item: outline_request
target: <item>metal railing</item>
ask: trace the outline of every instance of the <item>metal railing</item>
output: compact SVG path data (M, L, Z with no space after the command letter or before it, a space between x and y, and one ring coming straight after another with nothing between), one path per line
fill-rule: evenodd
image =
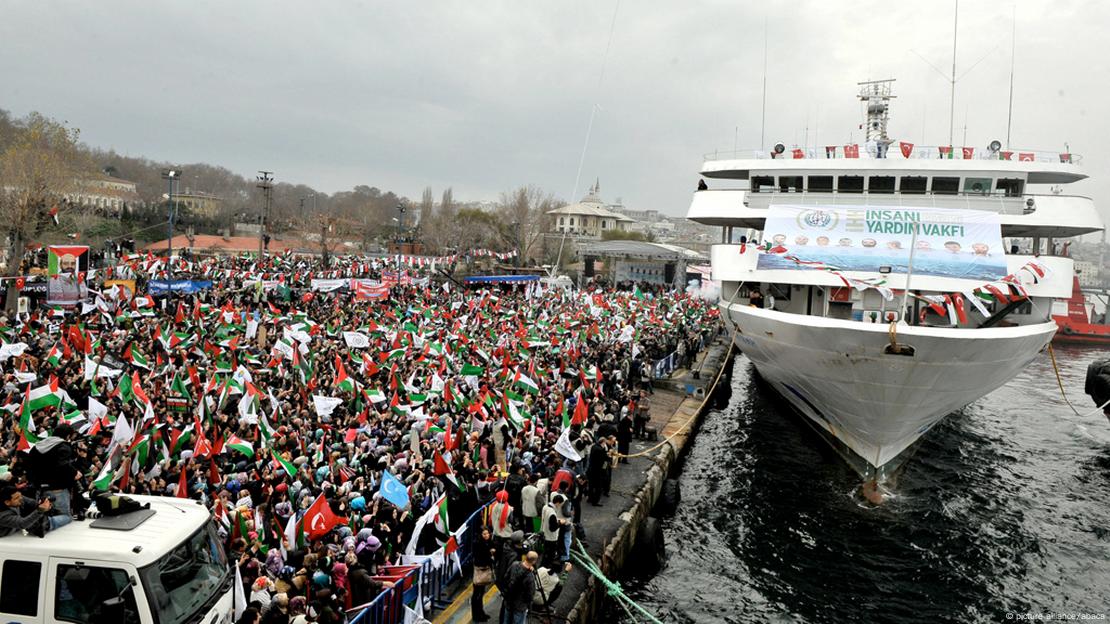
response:
M985 148L967 147L972 150L970 157L964 157L964 147L958 146L951 148L952 156L942 155L941 148L946 146L930 146L914 145L909 157L902 156L898 142L893 142L887 150L885 158L910 160L929 159L972 160L1008 160L1018 162L1031 162L1065 164L1082 164L1082 156L1078 154L1037 150L1008 149L992 152ZM877 155L869 152L865 144L850 146L841 145L822 147L788 147L785 152L774 157L779 160L810 159L876 159ZM770 149L747 148L734 150L718 150L703 155L703 161L711 161L737 159L773 159ZM855 147L857 156L846 156L845 147Z
M483 517L488 507L488 502L471 514L464 523L465 531L456 530L455 535L458 546L456 552L461 566L457 567L449 560L437 567L428 559L417 565L384 566L375 579L393 581L395 586L385 589L370 603L348 610L349 624L398 624L405 621L405 607L414 608L419 599L424 610L446 607L445 592L449 585L460 578L460 569L464 569L472 562L474 539L483 523Z

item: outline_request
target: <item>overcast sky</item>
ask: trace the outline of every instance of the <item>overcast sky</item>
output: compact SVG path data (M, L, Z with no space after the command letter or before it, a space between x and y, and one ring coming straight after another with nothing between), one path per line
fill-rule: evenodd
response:
M860 140L857 80L897 77L891 127L893 138L931 145L948 143L948 83L913 52L948 72L952 49L952 1L652 2L645 1L457 2L155 2L140 0L107 3L5 0L0 16L0 106L20 115L35 109L74 124L90 144L171 162L210 162L250 175L257 169L275 170L278 180L305 183L330 193L364 183L418 198L424 186L453 187L459 200L496 199L500 192L530 182L570 200L593 106L598 108L577 194L598 177L606 200L621 198L628 207L685 215L703 153L760 146L764 22L769 32L765 143L804 144L818 146ZM1096 0L1019 1L1017 8L1017 44L1012 146L1080 153L1093 179L1073 187L1101 204L1110 198L1109 156L1110 3ZM995 138L1005 140L1013 3L994 0L963 0L959 18L958 75L983 58L957 85L956 144L980 147ZM601 66L617 10L605 74Z

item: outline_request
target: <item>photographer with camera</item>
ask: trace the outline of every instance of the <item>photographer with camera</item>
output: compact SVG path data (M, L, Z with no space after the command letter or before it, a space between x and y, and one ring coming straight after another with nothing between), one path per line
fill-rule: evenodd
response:
M46 532L56 529L69 523L73 519L67 514L47 515L53 506L51 500L45 496L36 503L23 497L22 492L14 486L6 486L0 489L0 499L3 503L0 513L0 537L5 537L26 529L31 534L40 537L45 537Z

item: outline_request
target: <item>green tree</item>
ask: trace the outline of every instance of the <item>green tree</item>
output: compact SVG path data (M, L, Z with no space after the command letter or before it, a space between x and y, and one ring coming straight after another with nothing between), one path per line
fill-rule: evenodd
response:
M651 232L629 231L609 229L602 232L601 239L606 241L611 240L627 240L649 242L655 242L655 235Z

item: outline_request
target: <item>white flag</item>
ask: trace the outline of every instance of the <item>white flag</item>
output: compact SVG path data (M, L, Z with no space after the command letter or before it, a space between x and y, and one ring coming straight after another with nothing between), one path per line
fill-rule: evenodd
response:
M0 345L0 361L4 361L12 357L17 357L23 354L23 353L28 347L27 343L19 342Z
M361 333L357 332L344 331L343 334L344 341L349 348L365 348L369 347L370 343L369 337Z
M233 589L233 599L234 617L238 621L249 605L246 598L238 562L235 563L235 579Z
M108 412L107 406L98 401L95 397L90 396L88 400L89 405L87 412L90 420L99 420L106 416Z
M121 413L116 421L110 444L109 456L111 453L111 449L118 445L126 449L130 444L135 434L134 430L129 424L125 415Z
M557 452L569 459L576 462L581 461L582 457L574 447L569 438L569 428L564 428L561 433L554 447Z
M318 415L322 417L329 416L334 410L338 406L344 401L339 398L328 397L319 395L313 395L313 404Z

